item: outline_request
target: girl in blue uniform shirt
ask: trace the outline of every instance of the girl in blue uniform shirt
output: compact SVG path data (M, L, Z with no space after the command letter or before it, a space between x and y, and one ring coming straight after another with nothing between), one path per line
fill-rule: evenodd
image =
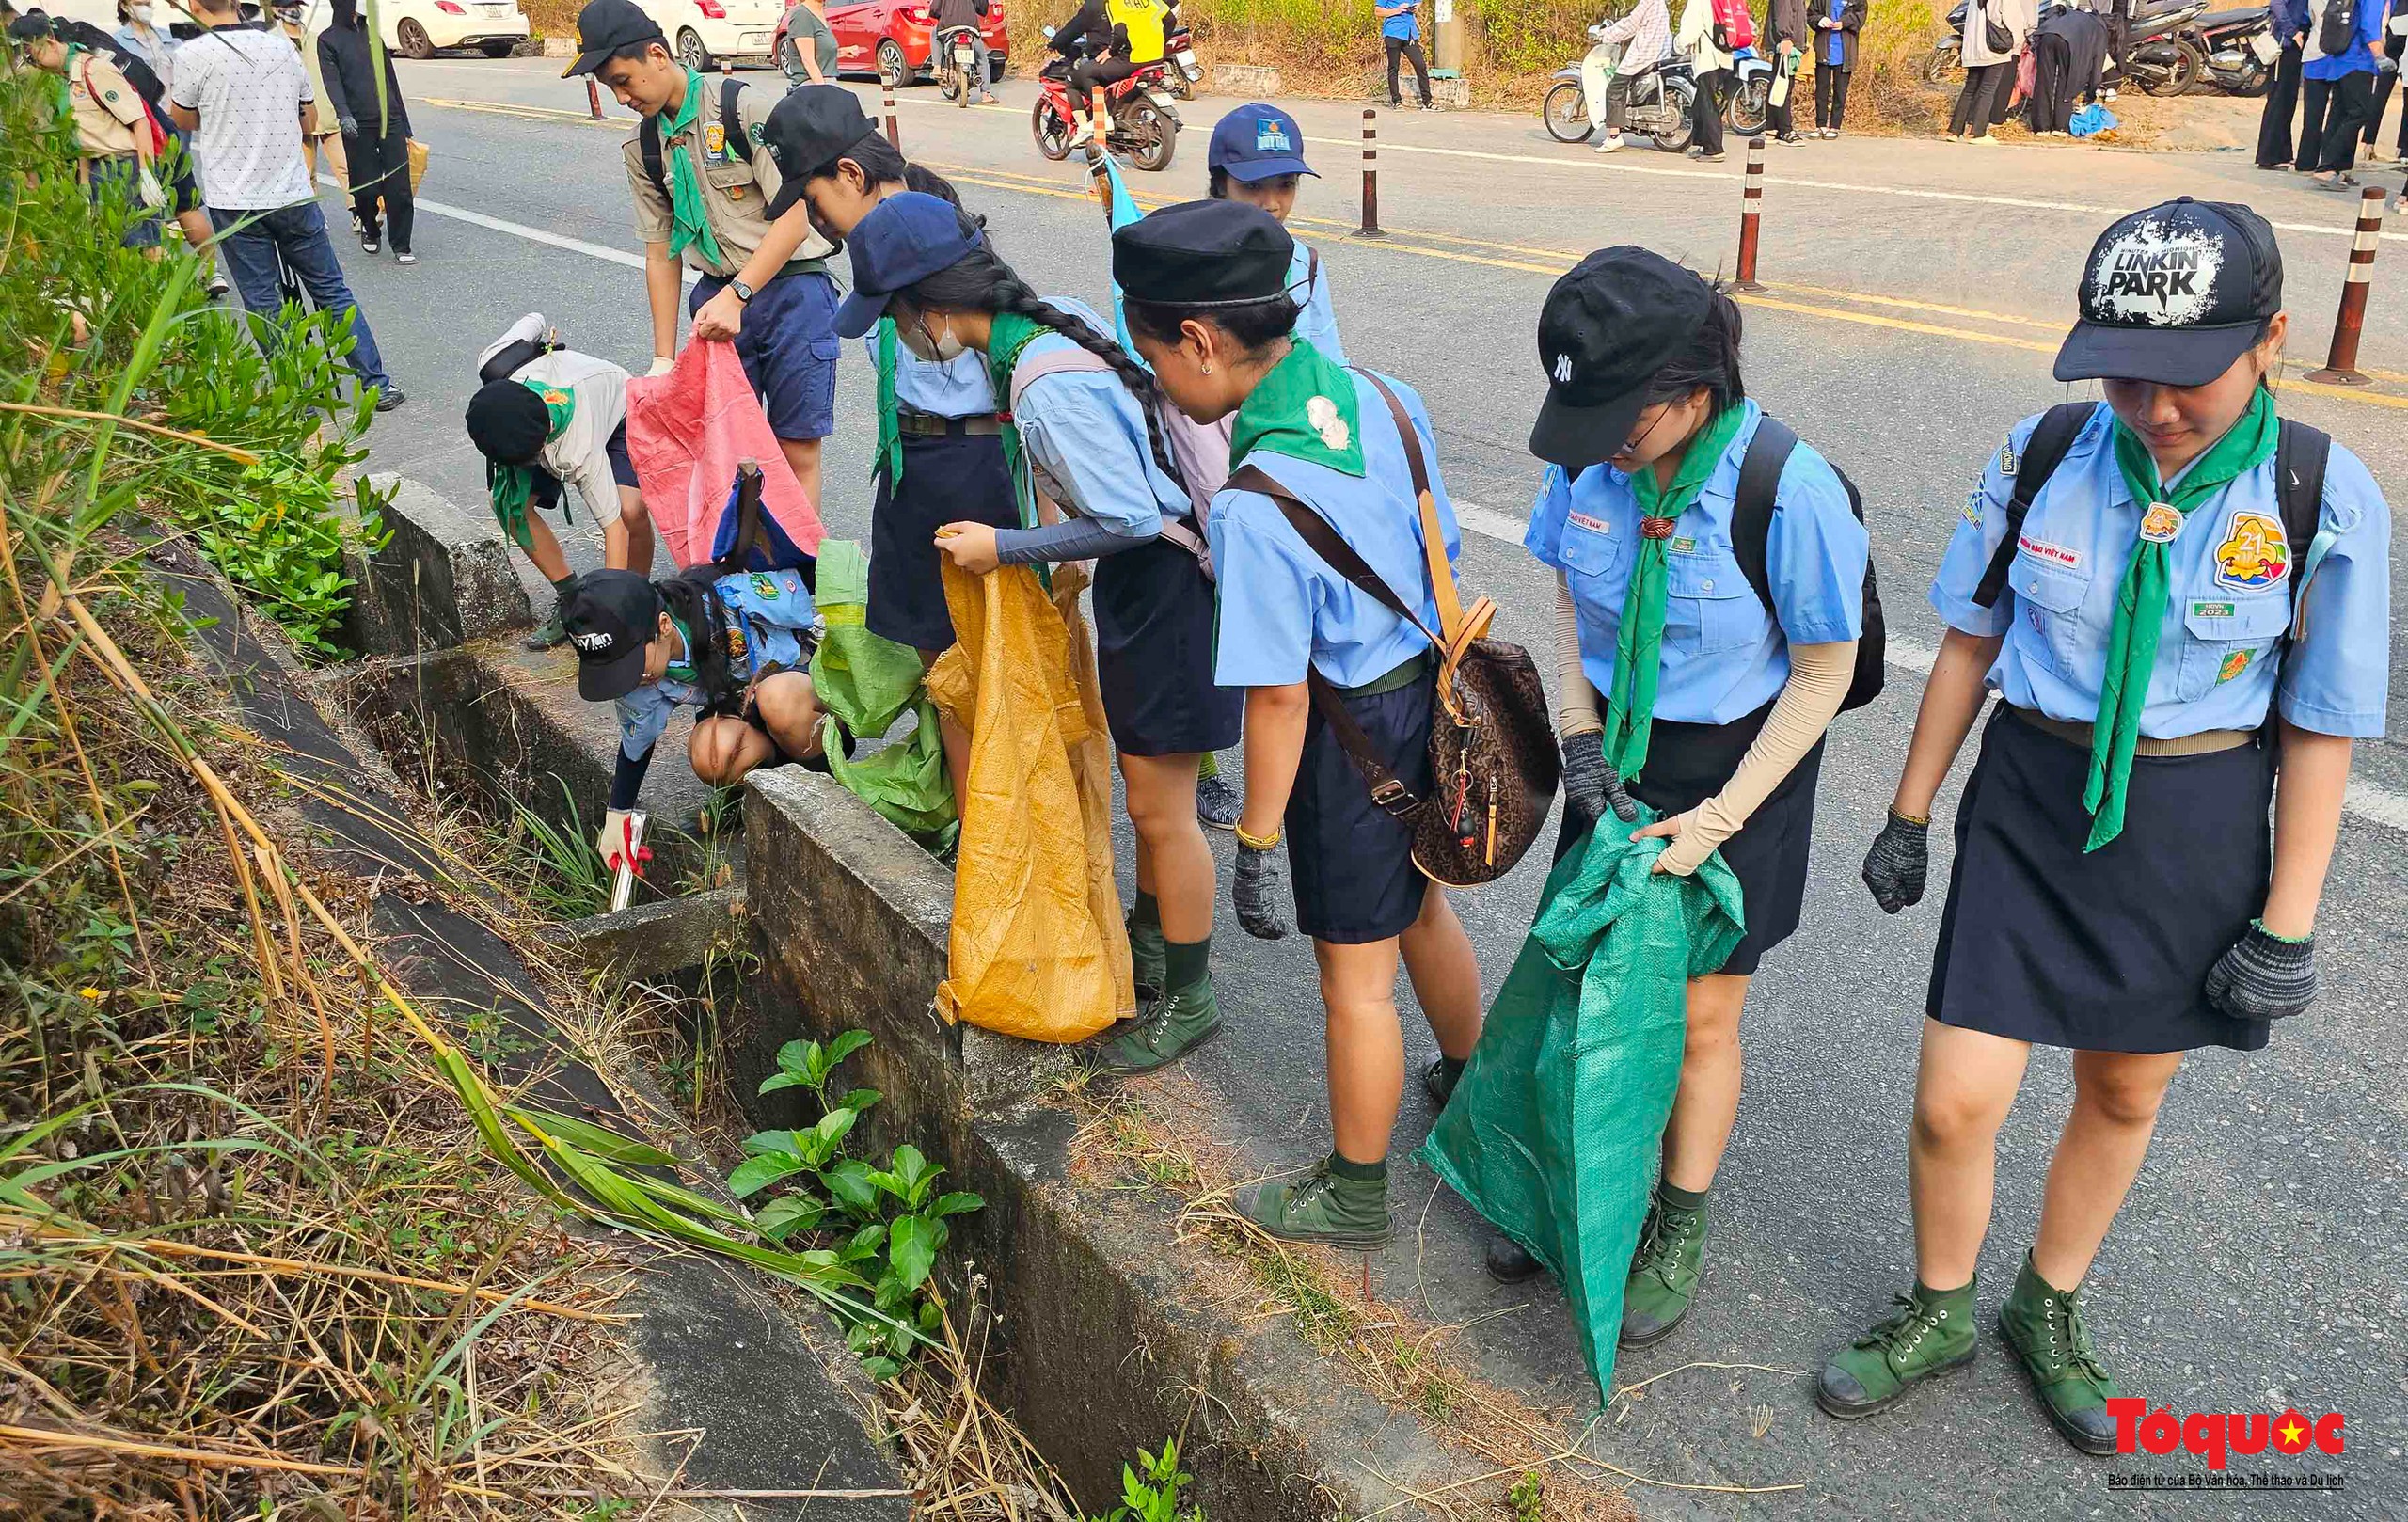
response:
M1259 208L1285 225L1292 212L1303 175L1318 177L1302 157L1303 132L1291 114L1268 103L1250 103L1232 109L1216 125L1210 144L1208 193L1212 198L1238 200ZM1292 335L1313 345L1340 367L1348 363L1335 322L1326 271L1317 252L1297 239L1287 279L1287 293L1300 309Z
M2269 226L2248 208L2179 200L2119 220L2096 244L2080 290L2081 315L2054 366L2059 381L2102 378L2106 403L2056 413L2054 468L2038 417L2013 428L1970 497L1929 595L1947 630L1925 691L1902 781L1863 874L1882 910L1894 913L1922 896L1932 803L1989 692L2000 697L1956 814L1956 854L1930 980L1909 1159L1918 1271L1900 1309L1828 1361L1817 1399L1833 1416L1861 1418L1973 1356L1976 1269L1991 1209L1996 1138L2036 1044L2071 1049L2075 1101L2052 1161L2037 1231L1999 1316L1999 1329L2061 1434L2092 1454L2115 1451L2116 1386L2091 1340L2077 1293L2143 1160L2164 1093L2189 1048L2263 1048L2273 1021L2302 1011L2314 996L2313 926L2342 810L2353 739L2384 733L2388 676L2389 514L2374 481L2348 451L2275 418L2269 387L2286 335L2279 253Z
M1742 462L1766 419L1745 395L1739 361L1740 314L1730 298L1655 253L1625 246L1592 253L1552 289L1539 321L1539 345L1551 390L1531 435L1531 451L1548 463L1525 545L1559 575L1558 653L1567 799L1566 843L1610 806L1632 818L1622 786L1664 816L1640 834L1672 837L1655 868L1687 874L1717 849L1741 884L1746 932L1719 972L1689 982L1683 1068L1663 1141L1661 1175L1627 1281L1621 1343L1642 1347L1667 1337L1687 1314L1700 1285L1709 1189L1733 1128L1741 1088L1740 1011L1758 960L1798 924L1824 732L1847 692L1861 621L1868 539L1838 474L1809 446L1794 444L1779 475L1763 548L1768 607L1742 571L1732 526ZM1489 1271L1509 1281L1536 1272L1536 1260L1502 1236L1491 1243Z
M965 350L944 360L925 358L902 342L892 318L882 318L863 340L878 381L879 436L873 464L875 482L866 626L874 634L917 649L926 667L956 642L939 567L934 533L945 522L971 519L1005 529L1019 526L1018 507L1003 448L1002 426L984 357ZM769 212L773 217L799 198L821 235L839 246L879 201L909 190L932 195L958 207L958 197L947 181L905 159L871 124L850 90L833 85L805 85L787 91L765 125L764 143L779 165L785 187ZM965 786L970 738L950 718L941 718L942 740L957 797Z
M1471 946L1446 896L1411 862L1411 828L1374 806L1365 777L1312 707L1307 673L1326 680L1408 790L1429 792L1428 742L1436 668L1424 635L1323 562L1297 533L1276 500L1244 483L1255 469L1327 524L1434 626L1408 448L1423 460L1450 561L1460 546L1421 400L1402 384L1342 369L1312 344L1293 341L1292 240L1268 213L1232 201L1204 200L1160 210L1115 233L1114 269L1133 338L1173 402L1198 424L1232 418L1233 483L1214 497L1209 522L1220 600L1213 677L1244 697L1245 788L1234 897L1241 927L1265 940L1287 933L1273 899L1272 852L1286 835L1298 926L1313 940L1325 1011L1334 1149L1304 1178L1244 1190L1237 1208L1276 1237L1353 1246L1377 1245L1389 1235L1386 1158L1403 1084L1403 1049L1393 989L1400 952L1449 1070L1458 1071L1477 1041L1481 1019L1480 978Z
M1022 527L1005 528L969 518L938 528L937 548L974 575L1006 564L1095 559L1093 601L1101 699L1123 776L1126 805L1137 836L1137 897L1129 927L1137 985L1157 992L1133 1026L1104 1046L1099 1065L1111 1071L1144 1071L1174 1060L1220 1028L1208 966L1216 872L1195 809L1199 756L1238 739L1243 694L1214 686L1211 668L1213 601L1188 492L1166 443L1155 383L1084 306L1041 298L997 258L980 229L939 198L907 191L887 198L854 228L850 242L856 288L840 311L839 331L856 337L890 315L903 345L934 363L973 350L985 357L997 398L1010 400L1006 451L1021 460ZM1063 510L1059 522L1037 523L1039 495Z

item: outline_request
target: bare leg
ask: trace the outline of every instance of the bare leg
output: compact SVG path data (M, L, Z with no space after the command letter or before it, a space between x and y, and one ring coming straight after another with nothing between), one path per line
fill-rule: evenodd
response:
M2034 1268L2048 1284L2068 1288L2080 1285L2142 1165L2164 1095L2184 1054L2139 1054L2077 1051L2072 1061L2077 1093L2050 1168L2037 1234L2032 1251Z
M822 440L780 438L779 446L809 501L815 504L820 503Z
M970 762L971 739L969 732L940 708L938 712L939 734L948 775L957 803L967 797L967 769ZM917 651L924 671L930 669L943 655L943 651L921 649Z
M1467 1059L1480 1036L1482 1021L1482 1005L1479 968L1474 950L1443 889L1434 883L1426 888L1421 913L1399 939L1402 957L1418 1000L1444 1055L1459 1061Z
M604 529L605 564L610 568L629 570L640 576L649 576L654 559L655 535L640 490L623 485L618 488L620 517Z
M1733 1129L1742 1086L1742 1056L1738 1028L1741 1009L1750 981L1747 976L1716 974L1688 981L1687 998L1687 1030L1682 1070L1663 1143L1663 1179L1676 1188L1703 1193L1710 1187Z
M784 671L764 678L754 692L754 712L781 750L797 760L818 755L823 750L820 721L821 712L810 676L802 671Z
M1909 1151L1909 1177L1915 1224L1918 1279L1935 1291L1958 1289L1972 1279L1993 1205L1996 1133L2012 1106L2028 1061L2030 1044L1925 1019Z
M1391 939L1361 945L1314 942L1326 1016L1326 1046L1334 1148L1339 1157L1354 1163L1373 1164L1386 1157L1402 1090L1403 1049L1394 993L1400 941Z
M1212 927L1216 868L1195 811L1197 756L1194 753L1156 756L1123 755L1118 755L1128 812L1138 837L1137 885L1159 900L1164 938L1169 943L1188 944L1208 940Z
M697 721L689 739L689 757L697 779L711 786L732 786L750 771L769 761L775 753L769 737L738 718L721 716Z

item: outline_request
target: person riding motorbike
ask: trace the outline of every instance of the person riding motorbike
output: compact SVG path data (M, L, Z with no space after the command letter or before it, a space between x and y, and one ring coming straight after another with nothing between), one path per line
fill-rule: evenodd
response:
M951 34L957 31L966 32L974 56L975 103L997 103L997 99L989 87L990 71L988 49L981 29L988 11L987 0L933 0L933 35L940 48L949 43Z
M1671 25L1666 0L1640 0L1623 18L1592 27L1589 34L1596 41L1582 64L1582 88L1592 126L1602 134L1595 151L1618 151L1633 82L1671 52Z
M1165 54L1165 36L1176 27L1176 8L1163 0L1085 0L1078 11L1053 36L1050 45L1070 61L1069 72L1072 114L1077 128L1069 145L1074 149L1086 145L1097 129L1085 111L1094 89L1127 79L1143 66L1161 62Z

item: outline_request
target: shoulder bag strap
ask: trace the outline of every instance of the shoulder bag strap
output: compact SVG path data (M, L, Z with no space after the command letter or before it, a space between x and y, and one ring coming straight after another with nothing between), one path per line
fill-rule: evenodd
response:
M732 158L749 158L752 144L743 125L738 100L744 82L731 74L722 81L720 98L720 121L724 133L723 142L734 145L732 151L723 148L725 155Z
M2322 491L2331 445L2330 436L2309 425L2281 419L2274 458L2277 498L2289 552L2291 611L2289 638L2296 639L2302 631L2303 603L2311 552L2321 521Z
M670 195L661 132L657 117L645 117L640 125L639 132L640 155L647 174L658 193L665 198Z
M1443 637L1433 639L1442 651L1450 645L1465 621L1451 565L1448 558L1443 531L1437 518L1427 462L1413 420L1392 389L1381 378L1367 369L1350 367L1351 371L1370 383L1384 400L1401 436L1417 499L1425 560Z
M2004 587L2023 522L2034 500L2100 403L2061 403L2048 410L2027 437L2025 449L2015 472L2012 496L2006 506L2005 532L1972 596L1973 604L1985 608L1993 607Z
M1777 625L1778 621L1767 571L1769 526L1778 505L1778 484L1798 440L1793 429L1768 415L1760 415L1758 425L1742 457L1730 531L1734 552L1743 575Z

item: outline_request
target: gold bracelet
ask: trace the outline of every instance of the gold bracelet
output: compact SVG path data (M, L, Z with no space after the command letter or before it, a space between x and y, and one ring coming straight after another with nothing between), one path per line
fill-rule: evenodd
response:
M1267 838L1251 836L1240 825L1233 828L1239 845L1250 850L1266 851L1276 848L1283 837L1284 831L1275 829L1273 834Z
M1920 817L1905 814L1893 805L1889 810L1891 816L1898 821L1917 827L1927 828L1931 820L1928 815Z

